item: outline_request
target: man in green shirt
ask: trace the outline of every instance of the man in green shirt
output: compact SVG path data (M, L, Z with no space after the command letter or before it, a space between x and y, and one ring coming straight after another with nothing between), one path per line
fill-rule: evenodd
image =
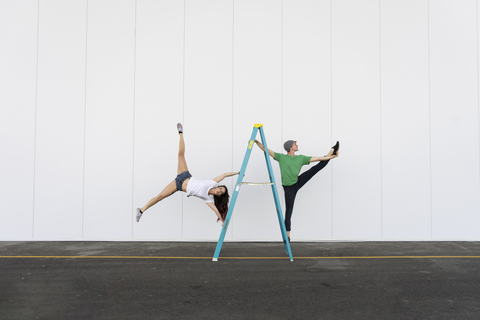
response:
M280 167L282 184L285 192L285 203L286 207L285 218L285 224L288 238L290 239L291 223L291 219L296 195L300 188L304 186L313 176L326 166L331 159L338 157L339 142L337 142L326 156L322 157L310 157L302 155L294 155L299 150L296 141L292 140L289 140L284 143L284 149L288 152L285 154L277 153L269 149L268 150L269 155L275 160L278 161ZM303 165L309 164L312 162L319 162L319 163L299 176L300 171ZM264 145L257 140L254 141L262 151L266 151Z

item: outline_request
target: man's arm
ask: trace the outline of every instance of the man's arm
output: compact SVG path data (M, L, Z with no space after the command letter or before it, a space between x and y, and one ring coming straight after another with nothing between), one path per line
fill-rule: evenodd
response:
M265 152L265 148L264 145L257 140L255 140L255 142L260 149L264 152ZM268 154L274 159L275 159L275 152L269 149L268 150Z
M329 155L322 157L311 157L310 162L311 163L313 162L324 161L332 159L338 157L339 152L338 150L336 155Z

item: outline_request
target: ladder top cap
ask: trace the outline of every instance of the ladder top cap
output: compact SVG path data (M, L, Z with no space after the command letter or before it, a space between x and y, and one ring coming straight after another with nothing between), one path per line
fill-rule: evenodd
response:
M263 127L263 124L255 124L254 127L256 128Z

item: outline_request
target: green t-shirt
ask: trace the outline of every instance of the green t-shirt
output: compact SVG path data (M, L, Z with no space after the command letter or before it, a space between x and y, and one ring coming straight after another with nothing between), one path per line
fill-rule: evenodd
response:
M294 184L298 181L298 176L300 172L302 166L310 163L311 157L300 155L291 156L287 154L274 153L275 158L274 159L279 162L280 169L281 173L282 185L286 186L290 186Z

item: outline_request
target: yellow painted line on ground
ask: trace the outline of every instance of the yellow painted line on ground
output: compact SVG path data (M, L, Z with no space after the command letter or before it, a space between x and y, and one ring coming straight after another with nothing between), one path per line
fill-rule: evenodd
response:
M39 258L50 259L48 258L57 259L113 259L212 259L212 257L180 257L160 256L0 256L0 258Z
M37 258L46 259L193 259L212 259L212 257L192 257L170 256L0 256L0 258L14 258L33 259ZM480 258L480 256L342 256L337 257L292 257L295 259L453 259ZM219 259L227 260L228 259L253 260L266 260L289 259L289 257L219 257Z
M349 256L351 257L293 257L296 259L415 259L424 258L422 259L428 258L428 259L432 258L436 259L455 258L480 258L480 256L361 256L355 257Z

